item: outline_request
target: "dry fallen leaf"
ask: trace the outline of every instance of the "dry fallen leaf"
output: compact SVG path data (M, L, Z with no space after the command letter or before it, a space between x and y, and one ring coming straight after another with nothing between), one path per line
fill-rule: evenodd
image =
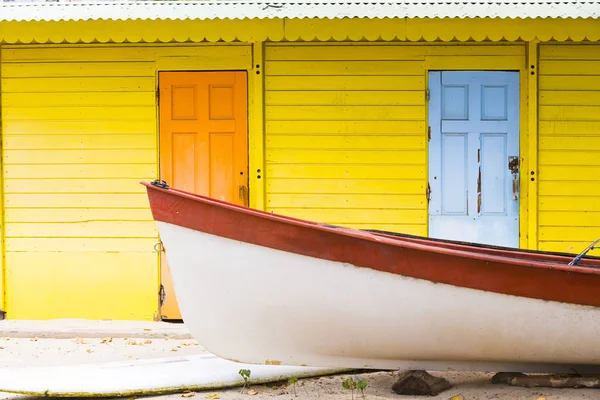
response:
M4 338L6 341L10 340L10 337L6 337Z
M91 349L86 349L86 352L90 353L94 351Z
M248 390L247 394L251 395L255 395L259 393L255 390L251 389L249 390Z
M143 344L147 344L147 345L152 343L152 340L147 340L143 342L145 343Z
M542 396L541 396L536 399L537 400L546 400L546 398Z
M81 338L77 338L75 339L76 343L81 344L86 344L88 343L85 339Z
M101 341L102 344L110 343L114 340L110 337L106 337L108 338L103 338Z
M193 392L187 391L183 393L181 397L183 397L187 398L195 396L195 393Z
M177 352L179 350L175 348L170 351L174 352Z
M38 338L36 337L33 338L29 340L33 342L39 341L38 340Z
M215 394L212 394L205 396L206 398L211 399L220 399L220 397L218 393L213 393Z
M0 350L3 350L5 348L1 346L0 345Z
M449 399L450 400L464 400L464 398L462 396L458 395L456 396L454 396Z

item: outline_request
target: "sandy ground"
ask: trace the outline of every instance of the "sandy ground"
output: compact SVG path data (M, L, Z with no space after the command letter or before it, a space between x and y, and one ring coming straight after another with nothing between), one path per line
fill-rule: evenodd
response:
M137 359L175 355L195 354L205 351L193 340L136 339L116 338L107 344L100 338L80 340L72 339L46 339L0 338L0 368L22 366L43 366ZM400 396L392 392L391 388L395 380L395 372L375 372L358 374L369 384L364 393L366 399L401 399L406 400L429 399L439 399L448 400L460 395L464 400L509 400L536 400L541 397L548 400L600 399L600 389L531 389L489 384L491 374L471 373L432 373L432 375L443 376L453 384L453 388L435 397ZM240 394L240 389L204 392L184 395L180 394L146 398L149 399L174 399L191 398L195 399L256 400L264 399L281 400L331 400L335 399L352 400L352 393L342 387L342 381L351 375L337 375L326 377L300 380L296 385L296 395L291 386L261 385L252 386ZM32 397L4 393L0 393L0 400L26 400ZM354 399L363 399L355 391Z

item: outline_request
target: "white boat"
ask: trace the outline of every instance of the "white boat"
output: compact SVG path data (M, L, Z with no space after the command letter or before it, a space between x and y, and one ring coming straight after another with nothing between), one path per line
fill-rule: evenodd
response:
M225 359L252 364L347 368L542 372L600 373L600 347L596 346L600 329L600 269L594 264L569 265L566 261L508 254L489 253L403 240L367 232L333 227L276 215L169 188L164 182L145 183L153 216L156 221L171 271L181 313L192 335L209 351Z

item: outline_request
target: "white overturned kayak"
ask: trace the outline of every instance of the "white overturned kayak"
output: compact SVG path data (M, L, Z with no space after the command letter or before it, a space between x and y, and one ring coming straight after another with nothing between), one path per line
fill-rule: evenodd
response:
M216 390L244 385L244 381L237 371L248 368L251 372L249 384L261 384L287 379L293 376L302 378L325 375L343 371L338 369L266 365L254 365L238 363L222 359L211 354L204 353L198 355L145 359L140 360L57 366L0 368L0 392L5 392L50 397L115 397L164 394L186 391Z

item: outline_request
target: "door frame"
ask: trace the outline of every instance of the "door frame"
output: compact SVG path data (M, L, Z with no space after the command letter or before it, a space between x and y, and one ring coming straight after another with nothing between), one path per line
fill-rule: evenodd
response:
M519 159L521 155L520 146L519 71L491 71L487 70L461 71L436 71L428 72L430 97L428 110L430 118L429 143L428 149L430 153L429 162L428 205L435 208L435 212L428 212L429 236L464 241L475 241L503 246L519 247L520 195L513 199L514 191L513 175L508 167L510 157L515 155ZM504 136L505 153L500 163L492 168L502 174L504 183L501 190L504 212L486 213L488 200L485 194L487 180L494 179L486 174L486 146L483 140L487 136L490 140L500 134L496 132L507 132ZM505 97L505 119L499 121L480 119L481 110L477 110L485 101L483 88L487 85L506 85ZM444 111L444 86L468 85L463 96L466 119L459 118L447 120L443 117ZM462 176L465 193L461 190L462 195L453 202L454 212L444 211L444 197L447 193L444 189L453 186L454 178L458 179ZM445 161L441 156L446 153L444 145L447 132L451 138L463 137L461 146L465 152L458 160L453 156ZM464 162L466 170L454 170L455 177L449 181L445 170L460 162ZM466 126L473 128L483 123L485 134L474 135L471 129L465 131ZM491 232L486 228L490 224L497 224L498 231ZM453 237L457 231L465 229L465 237ZM505 125L506 131L495 129ZM481 104L473 103L474 99ZM435 159L431 158L435 151Z
M264 41L250 44L246 43L236 44L201 44L194 47L208 47L212 49L227 49L233 46L249 47L249 57L231 57L226 56L205 58L201 57L159 57L156 61L156 66L154 75L156 99L155 105L156 131L156 179L160 178L161 169L160 138L160 72L246 72L247 113L248 191L248 207L264 210L266 189L265 181L264 144L265 140L264 129L264 73ZM164 250L161 245L160 236L156 236L158 241L155 247L158 268L157 297L157 307L156 320L162 320L161 310L164 293L162 282L162 265L161 254Z
M233 58L225 56L208 60L204 58L199 60L195 57L161 57L157 59L155 73L155 93L159 92L159 74L163 72L234 72L238 71L247 73L247 109L248 159L249 170L248 181L249 207L261 210L265 210L265 193L266 187L264 177L265 173L264 158L265 129L264 118L264 76L263 72L264 58L264 41L250 44L203 44L196 47L228 48L232 46L246 47L250 49L250 56ZM156 156L157 176L160 172L160 112L158 98L155 104L156 126Z
M532 44L480 45L482 49L501 46L518 47L525 48L525 56L481 56L476 53L452 57L425 56L425 83L426 91L429 95L429 72L442 71L496 71L519 72L519 147L520 175L519 190L520 194L519 203L519 248L537 249L537 116L537 41ZM425 136L429 138L429 127L431 123L429 115L429 103L431 99L427 98L425 109L426 120L425 129ZM425 173L426 177L425 190L427 190L429 179L429 140L427 140ZM429 202L426 198L426 232L429 237ZM454 45L441 45L449 47Z

